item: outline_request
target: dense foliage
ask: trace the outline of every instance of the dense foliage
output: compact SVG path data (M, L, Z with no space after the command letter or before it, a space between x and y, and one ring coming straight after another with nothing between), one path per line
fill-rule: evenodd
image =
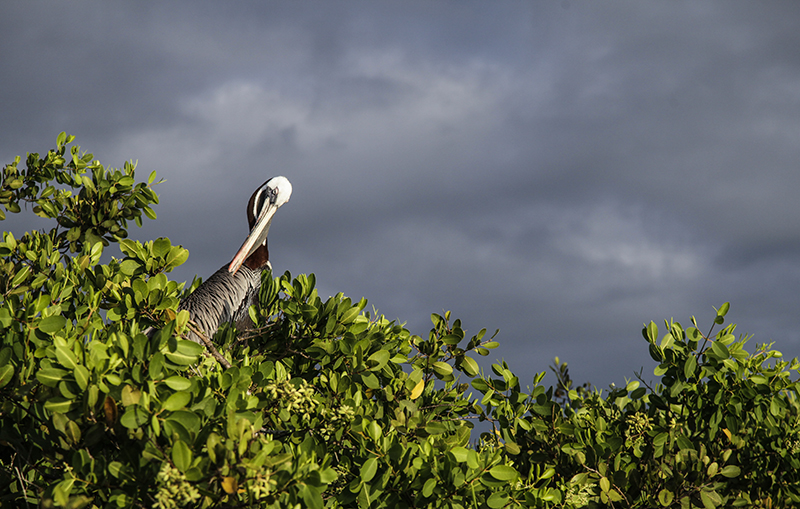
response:
M225 369L198 344L182 339L189 316L174 311L185 290L165 275L188 258L187 251L165 239L141 243L127 240L127 221L156 216L149 206L158 202L150 183L136 183L134 165L126 163L122 171L107 169L75 147L64 133L45 157L30 153L22 170L18 159L3 168L0 206L11 213L28 203L35 214L56 221L51 231L32 231L17 239L7 231L0 246L0 505L55 507L658 507L791 506L800 502L798 385L789 375L799 367L765 344L745 352L748 337L735 337L733 325L703 334L693 318L691 328L670 321L662 335L652 322L642 330L661 382L651 387L641 379L606 393L572 386L565 364L556 362L557 387L542 386L543 372L525 389L506 362L493 363L491 373L483 373L475 359L499 345L482 331L469 337L459 319L434 314L432 331L423 338L384 318L365 312L366 300L354 302L340 294L324 300L317 294L314 275L264 277L258 305L249 310L257 329L244 335L223 327L215 340L231 367ZM122 256L100 264L104 248L117 243ZM492 429L478 437L471 434L474 421L487 421ZM714 324L723 325L728 304L717 309ZM160 331L149 336L141 332L153 325Z

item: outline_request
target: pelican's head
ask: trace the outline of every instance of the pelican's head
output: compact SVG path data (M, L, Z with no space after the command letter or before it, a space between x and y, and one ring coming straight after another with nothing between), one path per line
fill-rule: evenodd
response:
M276 211L289 200L292 192L291 183L283 176L272 177L255 191L248 202L247 211L249 225L251 229L248 236L234 257L228 268L230 273L236 273L243 263L254 253L263 247L265 260L267 263L268 254L266 250L267 238L272 219Z

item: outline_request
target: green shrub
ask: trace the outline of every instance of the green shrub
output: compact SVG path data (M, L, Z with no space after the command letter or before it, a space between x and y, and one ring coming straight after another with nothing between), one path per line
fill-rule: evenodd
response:
M655 507L792 506L800 500L797 383L789 377L799 366L764 344L749 354L731 326L704 335L692 319L692 328L669 322L662 337L652 321L643 331L661 383L653 387L637 380L605 393L584 387L573 390L565 364L556 362L558 387L544 387L542 371L526 391L505 361L492 365L492 374L482 373L475 359L499 345L483 331L469 337L459 319L433 314L431 332L423 339L398 324L364 311L366 300L354 302L340 293L323 301L316 292L314 275L265 275L257 306L250 309L256 329L240 336L225 326L214 338L230 367L225 368L199 344L182 339L189 315L174 311L185 290L166 275L187 259L189 252L163 238L141 244L127 239L127 220L155 219L154 173L147 183L136 183L133 163L120 170L107 169L79 150L63 132L45 158L30 154L22 171L18 159L3 169L0 206L13 214L29 203L33 213L56 221L50 232L28 232L18 240L7 231L0 246L0 487L2 506L83 507ZM101 254L114 242L123 256L101 265ZM474 421L487 421L491 432L472 434ZM714 322L722 325L728 304L718 309Z

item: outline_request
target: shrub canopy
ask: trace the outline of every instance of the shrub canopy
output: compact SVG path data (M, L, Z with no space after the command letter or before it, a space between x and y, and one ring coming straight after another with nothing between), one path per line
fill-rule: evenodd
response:
M249 310L257 329L241 335L224 326L214 338L220 352L232 366L225 368L200 345L184 339L189 316L175 307L188 290L166 275L188 258L188 251L164 238L142 243L126 239L129 220L155 219L154 172L146 183L136 181L134 163L109 170L71 143L73 138L62 133L47 155L29 154L22 170L19 158L2 169L0 219L27 206L35 214L54 221L51 230L26 232L19 240L6 231L0 250L0 504L22 507L491 507L788 507L800 502L800 436L795 359L787 361L769 345L757 345L752 353L744 350L749 337L735 336L735 325L723 326L728 303L717 309L710 332L703 333L693 317L689 328L671 320L662 332L652 321L642 331L660 382L651 386L641 379L605 392L572 385L566 364L555 361L556 387L542 386L543 372L523 385L506 362L497 362L485 373L476 360L499 345L482 330L470 336L459 319L433 313L431 331L424 337L412 334L401 325L364 311L367 304L338 294L323 301L315 287L315 275L265 274L257 305ZM121 254L101 264L101 254L114 243ZM473 434L474 422L487 421L489 432Z

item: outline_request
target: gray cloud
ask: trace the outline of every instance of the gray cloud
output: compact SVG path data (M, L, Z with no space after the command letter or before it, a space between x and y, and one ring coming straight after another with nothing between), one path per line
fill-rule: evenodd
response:
M558 355L572 364L574 377L604 386L652 365L638 330L644 321L697 316L701 323L726 299L732 302L731 318L762 341L774 339L789 357L800 351L796 319L800 245L797 202L800 122L798 3L724 2L645 4L622 2L594 4L567 2L407 2L264 4L260 2L216 3L9 4L0 20L0 57L6 78L0 84L5 101L0 148L4 162L25 151L50 149L58 132L66 129L108 166L136 158L144 176L155 168L167 181L160 185L159 221L133 233L143 240L164 235L189 248L193 256L174 276L179 280L209 274L229 259L245 235L244 205L253 188L278 173L292 180L295 194L271 227L271 252L276 271L316 272L322 293L366 296L377 309L424 336L430 313L450 309L472 330L501 328L498 354L529 379ZM16 219L15 232L27 226Z

